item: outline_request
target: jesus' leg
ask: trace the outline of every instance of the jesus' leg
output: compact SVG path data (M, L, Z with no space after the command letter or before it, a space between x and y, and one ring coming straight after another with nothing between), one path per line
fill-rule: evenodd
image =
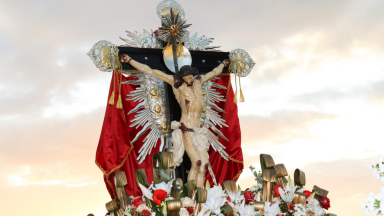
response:
M189 172L187 180L189 181L194 180L196 181L196 179L198 172L199 168L202 166L202 162L198 153L194 147L193 144L193 139L189 132L183 132L183 143L186 151L191 161L192 166Z
M201 166L199 168L196 180L197 187L202 187L204 186L205 176L206 178L206 173L208 169L208 164L209 162L208 155L207 151L198 151L199 157L200 155L201 162Z

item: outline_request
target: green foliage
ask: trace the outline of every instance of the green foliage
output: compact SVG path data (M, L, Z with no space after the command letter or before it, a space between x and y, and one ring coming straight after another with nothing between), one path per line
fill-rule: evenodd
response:
M210 187L210 183L208 179L206 182L206 188L204 189L209 189Z

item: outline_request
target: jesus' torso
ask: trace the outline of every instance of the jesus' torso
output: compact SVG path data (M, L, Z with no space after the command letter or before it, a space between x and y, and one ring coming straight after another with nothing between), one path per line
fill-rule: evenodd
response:
M188 87L186 83L184 83L177 89L173 87L173 91L182 111L180 122L185 124L188 128L193 127L201 127L201 123L200 118L203 108L203 104L202 85L200 80L198 77L194 79L194 81L192 85Z

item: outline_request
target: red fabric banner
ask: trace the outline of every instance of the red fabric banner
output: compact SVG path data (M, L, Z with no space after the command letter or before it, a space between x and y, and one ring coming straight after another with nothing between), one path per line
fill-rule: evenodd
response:
M138 151L142 147L144 137L151 131L149 130L144 134L132 145L130 141L134 139L135 135L140 131L141 127L137 129L129 127L130 121L134 118L134 114L126 115L130 110L136 107L139 102L129 101L125 100L126 95L135 90L137 86L126 84L121 85L120 93L122 97L123 109L117 109L116 106L119 94L119 86L118 81L120 77L122 82L132 79L117 74L116 81L113 80L115 72L111 82L108 100L115 89L114 101L115 105L107 105L104 121L96 154L96 163L103 173L105 182L108 190L112 198L117 198L113 177L113 173L121 171L125 172L127 179L128 185L125 187L128 195L138 196L142 193L136 185L135 177L134 173L136 169L145 168L149 182L153 182L153 174L151 158L154 153L159 151L160 139L152 152L146 158L140 166L137 161ZM241 136L238 116L237 113L237 105L233 103L234 94L230 82L230 75L219 78L215 82L228 88L218 90L228 101L217 104L228 113L222 115L229 127L223 127L221 130L225 136L229 139L229 143L220 137L219 141L226 147L226 151L229 155L229 161L225 161L220 155L211 148L209 152L210 161L218 183L228 180L237 180L243 169L243 158L241 146ZM211 177L208 173L206 178L213 184Z
M231 85L231 80L230 75L228 75L212 81L226 87L228 89L216 89L226 98L226 102L221 102L216 104L221 108L224 109L226 113L219 113L226 122L228 127L222 126L221 131L224 135L229 141L225 140L219 136L219 141L226 147L225 151L229 154L228 161L221 157L221 155L210 147L209 154L209 159L218 184L224 181L229 180L237 180L242 172L244 166L243 161L243 157L241 145L241 133L239 121L238 114L237 104L233 102L234 98L234 94L233 89ZM205 179L210 181L211 186L213 186L213 181L211 176L208 171Z
M115 89L115 105L107 105L104 121L96 154L96 163L103 172L104 174L104 180L108 190L112 198L117 198L116 194L113 176L114 172L124 171L126 175L128 184L125 188L129 196L137 196L141 195L141 190L137 187L134 174L136 169L145 168L149 182L151 183L153 179L153 174L151 158L154 153L159 151L160 139L155 148L152 150L151 155L147 155L146 159L139 165L137 159L139 150L143 144L143 140L150 131L150 129L145 133L132 145L130 141L134 139L135 135L139 132L141 128L129 127L130 121L134 118L134 114L126 115L131 109L135 108L139 101L135 102L125 100L127 94L136 89L136 85L121 84L121 94L122 97L123 109L117 109L116 104L119 96L118 89L118 79L114 82L112 78L108 99L110 98L113 91ZM127 78L121 75L116 76L122 76L122 83L132 78ZM116 88L113 88L114 83Z

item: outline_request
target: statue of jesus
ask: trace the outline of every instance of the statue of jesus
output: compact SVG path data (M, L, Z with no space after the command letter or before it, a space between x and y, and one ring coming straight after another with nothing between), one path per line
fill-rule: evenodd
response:
M193 68L189 65L185 65L181 67L179 72L175 75L168 75L161 71L149 67L134 60L127 55L125 54L119 56L121 62L130 64L139 71L150 75L166 82L172 86L174 95L180 106L182 113L180 122L172 122L171 127L173 130L172 136L173 148L169 151L174 152L175 164L178 165L177 161L182 159L185 149L191 161L192 166L188 175L188 181L195 180L198 187L203 187L206 174L209 165L208 154L209 146L207 136L207 128L202 125L200 119L203 109L203 100L202 85L212 78L221 74L224 67L228 66L230 62L229 59L224 60L220 65L207 74L194 77L197 73L197 69ZM176 150L182 148L182 154L176 154Z

